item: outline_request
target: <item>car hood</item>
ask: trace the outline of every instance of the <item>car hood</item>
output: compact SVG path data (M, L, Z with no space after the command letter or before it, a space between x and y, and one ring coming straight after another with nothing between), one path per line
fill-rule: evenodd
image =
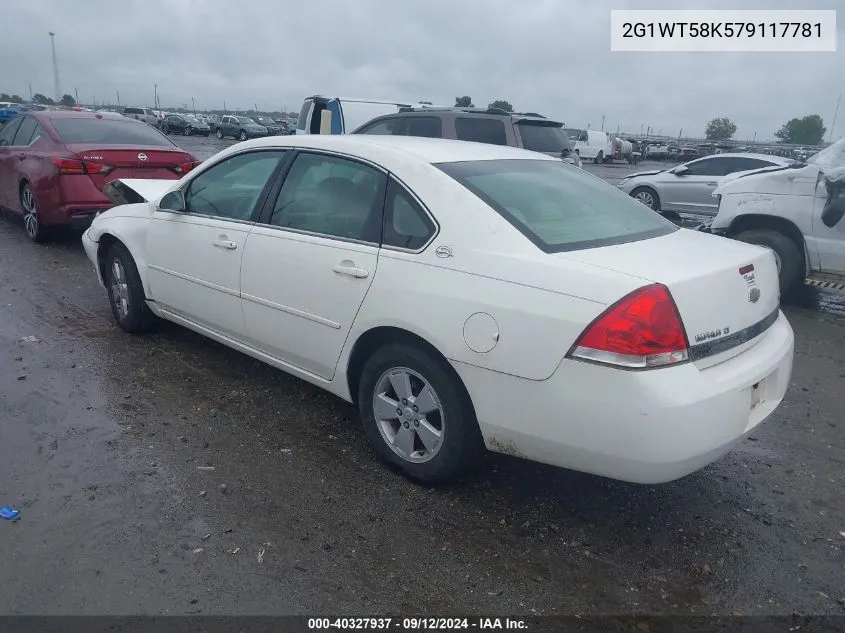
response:
M117 205L122 205L158 201L180 181L173 180L151 179L116 179L107 184L102 191Z
M789 166L775 165L752 170L736 172L727 175L720 179L720 184L722 184L741 178L757 174L781 171L791 169Z
M809 164L800 168L767 168L750 172L742 172L739 177L731 179L725 177L713 192L713 196L746 193L762 193L776 195L785 195L792 194L796 182L816 182L819 176L820 171L819 167Z

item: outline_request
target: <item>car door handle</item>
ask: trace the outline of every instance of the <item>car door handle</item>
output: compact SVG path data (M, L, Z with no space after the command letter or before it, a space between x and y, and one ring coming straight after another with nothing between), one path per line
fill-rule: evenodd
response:
M347 265L341 264L333 267L334 272L356 278L366 278L370 275L368 271L354 266L355 265Z
M225 239L217 239L211 243L216 247L222 248L230 250L234 250L237 248L237 244L233 241Z
M19 153L18 156L19 160L23 160L26 158L26 154L24 153Z
M716 186L719 184L716 182L707 182L709 183L705 183L709 186Z

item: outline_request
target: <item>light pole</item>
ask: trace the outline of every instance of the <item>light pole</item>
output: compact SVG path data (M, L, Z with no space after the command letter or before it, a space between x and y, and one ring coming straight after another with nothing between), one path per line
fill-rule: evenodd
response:
M194 97L192 97L192 110L194 115L196 115L195 102Z
M54 90L56 103L61 100L59 76L54 38L56 33L50 31L49 33L51 39L52 55L52 59L54 74Z
M155 110L159 110L158 101L157 88L157 84L154 84L154 106Z

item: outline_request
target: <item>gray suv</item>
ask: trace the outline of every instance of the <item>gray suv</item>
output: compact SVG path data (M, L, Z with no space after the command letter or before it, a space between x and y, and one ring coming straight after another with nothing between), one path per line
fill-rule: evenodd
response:
M569 138L563 131L563 123L554 121L536 113L513 113L494 108L474 108L402 107L397 113L381 116L369 121L352 133L357 134L398 135L453 139L516 147L558 157L580 168L581 162Z

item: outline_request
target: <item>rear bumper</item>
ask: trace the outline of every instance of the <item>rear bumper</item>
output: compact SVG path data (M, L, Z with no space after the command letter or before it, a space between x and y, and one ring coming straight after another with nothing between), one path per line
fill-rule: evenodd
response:
M645 371L626 371L566 359L547 381L530 381L455 362L455 366L470 393L487 447L493 450L557 466L636 483L663 483L682 477L720 458L764 421L782 401L790 381L795 337L783 313L754 346L735 357L701 371L692 362L673 368Z

